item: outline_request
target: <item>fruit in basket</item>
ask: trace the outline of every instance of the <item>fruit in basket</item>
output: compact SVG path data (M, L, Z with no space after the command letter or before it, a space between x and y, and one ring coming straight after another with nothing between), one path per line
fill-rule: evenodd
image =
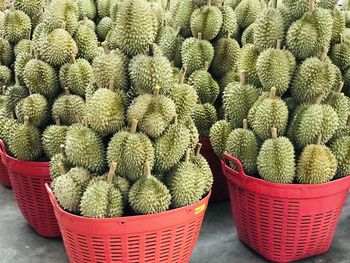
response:
M113 91L114 85L114 80L112 79L110 83L109 88L101 88L97 90L87 102L85 107L85 111L84 118L87 122L90 128L97 132L102 136L112 134L119 130L124 126L125 114L125 105L126 97L125 92L121 90Z
M89 61L91 61L99 54L98 41L96 34L94 29L92 29L89 27L87 18L85 18L82 23L80 23L73 37L76 43L78 50L78 56L85 59Z
M241 50L241 55L238 61L238 71L240 72L244 72L246 75L246 82L247 84L251 84L255 86L261 86L256 66L257 60L259 56L260 53L256 47L252 44L245 44Z
M210 141L214 151L218 157L224 154L226 150L227 140L229 136L232 131L232 127L230 123L228 121L224 120L219 120L211 127L210 132Z
M44 125L47 120L48 103L45 97L39 94L33 94L23 99L16 107L16 116L20 122L23 122L24 118L24 116L28 116L30 121L30 124L37 127Z
M185 37L189 37L191 34L190 24L191 16L195 8L194 2L190 0L184 0L182 1L176 1L175 3L172 7L170 11L170 25L174 28L181 28L181 35Z
M200 152L202 145L201 143L198 143L195 149L194 153L195 154L191 156L190 161L197 166L197 168L200 172L202 179L204 182L204 193L208 193L211 189L213 184L213 175L210 167L207 161L200 153Z
M129 202L132 209L136 214L140 214L142 215L160 213L168 210L171 202L171 196L166 186L160 181L155 177L151 175L150 163L146 161L144 175L134 183L130 190L129 195Z
M59 118L56 119L56 123L57 124L48 126L44 131L42 136L43 148L46 155L50 158L54 156L55 155L60 153L60 146L65 143L66 135L68 128L67 126L61 126Z
M350 174L350 160L349 156L350 142L350 136L348 135L346 136L340 137L332 142L331 146L330 147L332 151L336 158L338 166L337 167L337 173L336 177L339 178L347 176Z
M158 41L160 50L161 50L163 55L169 59L169 61L174 61L175 66L181 67L182 64L181 59L181 49L184 39L185 38L181 37L180 32L181 28L179 27L177 31L170 27L172 31L167 32L160 36L160 40ZM159 37L160 33L158 33Z
M265 180L276 183L292 183L294 179L295 175L295 158L294 147L288 138L284 137L277 137L277 131L276 127L271 129L272 134L272 138L265 141L262 145L257 158L257 164L259 175Z
M288 118L288 108L285 102L279 98L276 97L276 88L272 87L270 92L270 96L264 99L258 104L256 108L253 108L254 112L253 113L251 108L248 117L249 121L254 131L261 140L265 140L269 138L271 133L271 128L273 127L277 128L278 134L283 135L286 130L287 126Z
M104 170L106 166L105 150L100 136L91 129L81 124L75 124L70 126L67 132L66 139L65 143L66 149L67 160L71 163L76 166L80 166L90 170L92 172L100 172Z
M52 185L52 189L55 196L58 202L63 209L70 212L75 213L79 213L80 210L79 207L81 200L81 198L91 178L91 176L87 170L83 168L75 167L71 169L67 172L66 171L62 164L60 166L61 171L61 175L53 180Z
M20 53L16 58L14 66L14 71L15 75L21 83L24 83L24 77L23 75L24 69L26 65L33 57L31 53Z
M254 133L248 129L248 122L245 118L243 121L243 128L236 129L231 132L227 139L226 146L226 152L232 156L238 158L242 162L245 172L250 175L255 175L257 172L257 165L256 165L258 153L258 145L257 140Z
M32 25L31 24L31 20L29 16L27 14L20 10L11 9L6 13L4 23L4 30L5 36L10 43L15 44L22 39L27 37L30 33Z
M223 19L222 13L218 7L211 5L211 0L208 0L207 5L201 7L194 10L191 16L190 23L191 31L193 36L197 36L199 32L202 33L202 38L206 40L211 40L216 37L220 30L222 25Z
M333 179L336 174L337 168L337 162L336 158L330 149L326 146L321 144L321 135L318 135L316 144L311 144L305 147L299 159L297 169L297 178L300 183L305 184L319 184L328 182Z
M0 65L0 86L8 86L10 82L12 73L10 69L6 66L4 66Z
M131 83L137 94L147 93L152 94L154 90L154 88L158 85L162 94L166 94L172 89L173 85L173 80L172 69L171 65L169 61L166 57L162 56L157 46L153 44L150 44L149 51L148 55L141 54L136 56L130 61L129 68Z
M330 58L334 64L338 67L343 71L347 69L350 65L350 47L349 43L346 43L342 42L344 43L339 43L332 46L330 53Z
M144 172L144 166L146 161L148 161L152 169L154 162L154 149L150 140L145 134L141 133L136 133L137 129L137 125L138 121L135 119L133 119L131 125L130 131L123 130L115 134L112 138L108 145L108 149L107 154L108 163L116 162L118 164L117 169L117 173L126 178L132 182L134 182L143 176Z
M245 29L246 28L255 21L261 9L261 4L259 0L242 0L237 6L235 10L236 15L238 24L241 29Z
M192 118L191 117L187 117L189 118L181 119L179 121L181 125L183 125L189 130L190 134L190 141L189 148L193 149L196 147L199 140L199 133L197 128Z
M154 95L147 94L137 97L128 108L127 117L130 124L134 118L138 120L138 126L140 130L152 138L158 138L166 129L175 116L176 114L176 105L171 99L160 94L161 87L157 86L154 89Z
M6 97L4 108L9 112L14 112L15 110L16 105L23 99L28 96L29 96L29 92L27 88L25 87L20 85L18 79L15 80L17 80L15 84L16 85L10 86L8 87L5 93Z
M77 1L79 13L79 17L82 18L86 17L90 19L94 19L97 13L97 8L94 0L79 0Z
M196 104L192 116L192 118L198 130L200 138L201 137L208 137L209 135L210 129L212 126L217 120L217 113L215 108L212 104L208 103L204 103L206 104Z
M28 116L24 116L24 124L16 125L15 129L11 132L9 140L9 150L13 153L14 157L20 160L29 161L33 161L37 159L42 153L42 147L41 136L40 132L36 127L31 125L30 121Z
M334 8L331 12L332 14L333 22L332 39L332 43L336 43L340 41L341 40L341 36L344 34L345 30L345 17L342 11L337 9L338 8Z
M113 25L113 20L109 17L103 17L100 21L97 26L96 31L98 38L100 41L104 41L106 39L108 32L112 29Z
M115 175L116 165L112 163L108 175L107 181L102 180L93 182L90 183L87 187L81 198L80 207L81 215L85 217L94 218L110 218L119 217L123 215L123 199L120 191L114 186L113 181L114 173Z
M16 127L20 124L14 119L1 116L0 121L0 139L6 144L4 145L9 146L10 141L12 132L18 128ZM7 150L11 153L12 153L11 149L8 147L7 146Z
M33 44L31 40L27 39L22 39L15 45L14 50L14 54L17 60L17 56L24 53L31 53L31 49L33 48Z
M2 37L0 37L0 63L3 65L9 66L12 64L14 56L12 47L8 40Z
M52 181L56 178L60 176L61 176L61 165L63 165L63 166L66 171L71 169L74 166L68 162L65 152L65 148L64 144L61 144L59 148L59 153L56 154L51 157L49 168Z
M13 2L15 8L20 10L26 13L28 16L33 17L38 14L45 5L45 1L43 0L16 0Z
M223 20L222 26L219 33L217 37L221 38L229 35L235 38L236 38L239 32L239 27L237 21L236 15L233 8L228 4L224 4L219 8L222 14Z

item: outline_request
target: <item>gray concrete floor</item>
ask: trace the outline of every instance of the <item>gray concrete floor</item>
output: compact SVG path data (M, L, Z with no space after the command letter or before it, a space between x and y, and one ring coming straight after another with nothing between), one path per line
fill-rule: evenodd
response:
M46 239L38 236L26 223L22 217L16 205L12 191L0 186L0 263L66 263L68 262L61 239ZM247 262L252 263L262 263L266 261L252 251L238 240L236 234L230 212L229 202L225 202L215 203L210 205L205 218L200 236L190 263L243 263ZM345 263L350 262L350 196L343 211L333 243L330 252L324 255L300 261L299 263Z

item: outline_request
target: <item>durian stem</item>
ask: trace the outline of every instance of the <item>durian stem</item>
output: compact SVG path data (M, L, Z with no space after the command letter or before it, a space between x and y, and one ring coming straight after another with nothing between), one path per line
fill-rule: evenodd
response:
M159 85L155 85L157 86L154 88L153 94L157 99L159 97L160 93L160 86Z
M135 134L137 130L137 128L138 120L134 118L133 117L131 124L131 132L130 130L131 134Z
M110 184L114 183L113 182L113 178L114 178L117 166L117 163L116 162L112 162L110 166L110 167L107 177L107 182Z
M165 11L169 11L170 9L171 0L167 0L165 8Z
M240 74L240 83L241 85L245 85L245 81L247 81L245 79L246 75L244 71L243 70Z
M271 2L271 6L272 8L276 8L277 6L277 0L272 0Z
M149 56L154 56L155 43L154 45L154 43L150 43L149 46Z
M321 103L324 97L324 94L320 94L316 99L315 104L318 105Z
M82 124L82 121L79 115L77 115L79 114L75 115L75 120L76 118L77 123Z
M114 91L115 81L115 77L114 77L110 79L108 89L112 91Z
M247 130L248 128L248 121L249 120L245 119L243 121L243 129Z
M328 48L324 48L321 54L321 58L320 56L321 61L326 61L324 60L328 57L327 56L329 49Z
M70 91L68 87L65 87L64 90L65 95L70 95Z
M276 93L277 91L276 87L272 87L270 91L270 97L268 98L273 99L277 98L276 97Z
M145 176L146 178L150 178L151 176L151 170L150 163L151 162L147 161L146 160L144 170Z
M322 134L319 134L317 138L316 145L320 145L322 140Z
M65 149L65 145L63 144L61 144L60 147L60 154L64 157L62 158L66 159Z
M315 0L309 0L309 12L312 13L315 11Z
M202 145L201 143L197 143L195 150L195 156L199 156Z
M179 84L183 84L184 82L186 72L186 68L182 68L179 75Z
M273 127L274 128L271 128L272 139L277 139L278 135L277 134L277 128Z
M19 86L20 84L18 76L16 74L15 79L15 85Z
M350 127L350 113L348 116L346 125L349 127Z
M102 48L103 48L105 54L110 54L110 51L108 45L106 41L105 41L101 43Z
M344 38L343 34L340 34L339 38L340 36L340 43L342 44L344 42Z
M30 123L29 122L29 116L25 115L24 118L24 126L27 127L28 127Z
M185 163L188 163L190 159L190 151L188 148L186 151L185 159Z
M277 40L276 49L279 50L280 50L282 45L282 40L280 39Z
M59 167L61 175L63 175L67 174L67 170L66 172L64 165L61 163L59 163Z
M178 36L180 34L181 30L181 26L179 26L176 31L175 35Z
M56 116L55 119L55 123L57 126L61 126L61 124L60 117Z
M209 62L207 61L205 61L204 68L205 71L208 71L209 67Z
M209 6L210 8L211 4L211 0L208 0L207 2L207 6Z
M229 122L229 119L227 114L225 114L224 119L226 122Z
M231 37L231 33L229 32L226 37L228 39L232 38Z
M71 59L74 65L76 62L75 55L73 54L71 54Z
M200 31L197 36L198 41L199 40L202 40L202 33Z
M344 82L340 82L339 86L337 90L338 93L342 93L341 92L344 86Z
M177 127L178 121L178 115L176 114L174 118L174 123L173 121L175 127L176 125Z

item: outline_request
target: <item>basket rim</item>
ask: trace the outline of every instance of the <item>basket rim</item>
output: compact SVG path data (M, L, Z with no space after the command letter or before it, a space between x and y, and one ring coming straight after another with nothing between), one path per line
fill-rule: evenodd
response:
M45 187L48 194L51 202L55 210L61 214L68 217L82 221L88 222L101 223L110 223L117 220L118 221L122 220L125 221L137 221L141 220L157 218L163 215L175 214L179 212L187 211L191 211L200 206L204 204L208 204L209 199L211 195L211 191L208 192L201 200L196 203L187 206L169 210L160 213L144 215L126 216L111 218L91 218L75 215L62 209L54 195L52 190L48 183L45 183ZM203 208L206 209L207 207Z

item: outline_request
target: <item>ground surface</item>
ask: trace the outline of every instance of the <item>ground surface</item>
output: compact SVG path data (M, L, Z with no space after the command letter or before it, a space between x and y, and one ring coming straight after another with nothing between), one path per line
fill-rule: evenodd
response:
M35 234L23 219L16 205L12 191L0 186L0 263L66 263L68 262L61 239L48 239L42 238ZM266 262L238 240L236 234L230 212L229 202L214 203L210 205L206 215L201 234L191 260L191 263L258 263ZM343 211L333 243L330 252L324 255L301 261L298 263L346 263L350 262L350 196L346 205Z

